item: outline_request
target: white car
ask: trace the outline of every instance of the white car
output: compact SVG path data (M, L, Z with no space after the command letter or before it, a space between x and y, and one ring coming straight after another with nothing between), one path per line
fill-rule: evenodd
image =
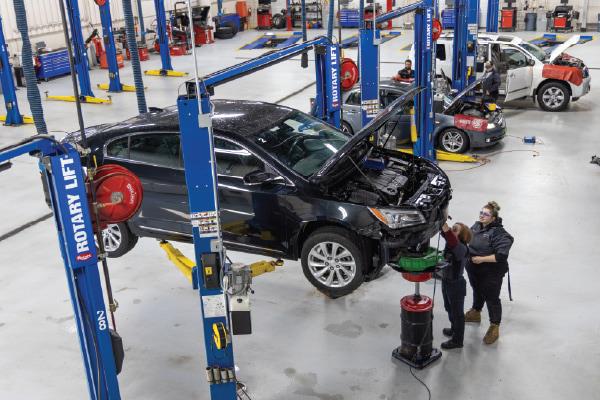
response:
M478 34L478 48L476 64L477 77L483 75L483 62L492 61L500 74L502 82L500 89L500 94L505 96L504 102L529 97L537 101L541 108L546 111L562 111L566 109L570 101L576 101L590 91L591 85L591 78L588 69L582 60L563 53L569 48L579 42L580 36L576 35L547 53L542 49L515 36L509 35L487 34ZM452 77L453 34L445 34L437 41L436 52L436 71L439 76Z

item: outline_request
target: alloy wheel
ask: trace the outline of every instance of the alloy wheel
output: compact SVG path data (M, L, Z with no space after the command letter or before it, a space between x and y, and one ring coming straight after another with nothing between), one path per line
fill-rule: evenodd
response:
M565 100L565 95L564 91L560 88L556 87L550 87L544 91L542 98L543 101L546 106L553 109L558 108L562 105Z
M122 240L122 234L119 225L115 224L110 224L102 231L102 235L104 247L106 252L113 252L117 250L121 246Z
M442 140L442 144L445 150L449 152L458 152L462 148L464 144L464 140L460 132L454 131L448 131L443 133Z
M308 257L308 263L309 269L314 278L326 286L336 288L344 287L352 281L356 274L356 261L350 251L338 243L334 242L322 242L315 245L310 251Z

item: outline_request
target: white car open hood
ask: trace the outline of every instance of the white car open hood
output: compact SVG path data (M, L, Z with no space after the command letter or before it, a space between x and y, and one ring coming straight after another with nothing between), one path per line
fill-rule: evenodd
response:
M565 51L572 46L576 44L580 41L580 35L575 35L570 38L570 39L559 45L552 51L548 60L549 63L551 63Z

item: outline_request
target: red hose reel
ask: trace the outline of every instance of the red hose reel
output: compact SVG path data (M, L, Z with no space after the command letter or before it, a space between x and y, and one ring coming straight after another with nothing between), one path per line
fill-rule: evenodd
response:
M351 89L359 80L359 70L357 65L352 59L348 58L343 58L341 62L340 70L341 82L341 87L342 91L347 91Z
M109 224L123 222L132 218L139 209L141 205L143 197L143 189L140 180L135 174L124 167L114 164L107 164L98 168L95 173L93 183L96 194L97 211L98 215L100 228L103 229ZM95 226L97 226L96 216L92 211L92 220ZM88 199L91 204L91 197L89 189L88 192ZM89 187L90 182L88 178L85 185Z

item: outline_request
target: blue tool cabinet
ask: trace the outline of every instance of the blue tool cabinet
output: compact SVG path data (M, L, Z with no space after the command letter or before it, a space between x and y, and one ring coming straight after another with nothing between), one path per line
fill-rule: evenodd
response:
M341 27L346 28L358 28L359 24L359 9L341 9L339 16L339 23Z
M41 54L37 56L38 62L38 66L36 69L36 75L38 79L47 81L52 78L59 76L70 74L70 70L68 54L68 50L64 49Z

